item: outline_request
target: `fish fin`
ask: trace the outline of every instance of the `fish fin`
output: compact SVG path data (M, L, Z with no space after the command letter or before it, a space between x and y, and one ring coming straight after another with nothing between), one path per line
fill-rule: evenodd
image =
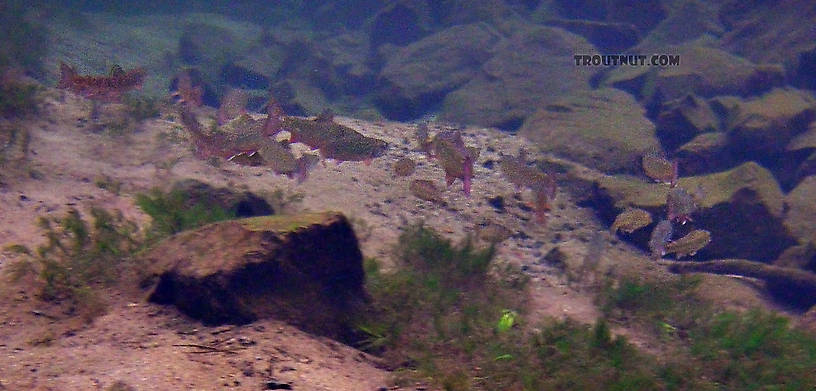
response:
M679 160L675 159L672 162L672 177L670 183L670 187L674 188L675 187L677 186L678 182L678 171L679 173L678 165L678 161Z
M60 63L60 79L58 83L58 88L66 88L70 87L73 83L74 78L77 76L76 70L72 67L64 63Z

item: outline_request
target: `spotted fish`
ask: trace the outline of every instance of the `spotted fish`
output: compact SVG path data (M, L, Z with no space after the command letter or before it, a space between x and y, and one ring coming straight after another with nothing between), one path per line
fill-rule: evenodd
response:
M694 230L681 238L666 244L665 249L665 254L674 253L678 259L687 256L693 256L701 249L708 245L711 241L711 235L709 231L703 230Z

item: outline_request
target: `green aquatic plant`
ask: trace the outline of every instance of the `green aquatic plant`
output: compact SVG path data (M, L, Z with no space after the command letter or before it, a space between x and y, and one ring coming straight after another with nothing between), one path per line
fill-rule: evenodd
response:
M38 94L41 89L38 85L16 81L3 76L4 71L0 67L0 79L9 79L7 80L1 80L0 87L0 117L9 118L14 118L25 117L37 113L41 102Z
M158 100L153 97L141 95L127 94L123 96L122 102L125 106L125 110L129 117L138 123L148 119L158 117L160 114Z
M816 366L816 338L801 331L791 328L787 318L757 310L744 313L727 312L717 315L694 330L691 334L693 341L691 353L699 361L704 372L724 387L730 389L780 389L797 390L814 389L816 385L816 374L813 370Z
M40 283L39 298L46 301L68 304L69 311L79 315L88 322L105 312L105 302L95 288L100 284L110 284L117 280L124 264L140 246L140 241L135 236L138 230L135 224L127 220L118 212L113 213L97 208L91 208L90 213L92 221L89 225L77 209L71 209L62 217L42 217L37 221L47 240L46 244L40 246L33 252L22 246L14 246L13 250L24 255L24 259L17 262L9 269L9 275L13 281L34 273Z
M669 389L735 390L758 389L810 389L816 385L816 374L810 369L816 367L816 336L792 327L786 318L757 309L741 313L720 310L696 296L700 278L683 276L671 282L627 278L615 287L608 286L600 295L601 308L611 321L625 323L647 332L671 346L669 354L675 358L668 361L660 371L660 378Z
M503 333L508 331L512 328L515 323L516 318L518 313L512 310L506 309L502 311L502 315L499 320L497 324L496 328L499 333Z
M262 197L270 206L276 214L293 214L299 209L299 205L303 202L305 195L303 192L293 191L287 188L279 187L271 191L262 193ZM353 224L356 221L352 221Z
M467 240L455 244L422 225L407 227L394 251L402 267L394 273L383 273L375 260L366 260L367 288L372 297L373 311L361 317L359 331L365 336L361 345L397 366L397 384L414 384L418 381L431 383L448 390L491 390L508 389L531 390L587 389L661 389L660 368L655 361L641 354L623 338L612 336L611 328L603 319L592 327L569 321L546 321L532 330L525 328L525 284L518 271L509 271L492 266L493 250L475 250Z
M192 200L187 193L180 190L172 190L168 192L163 192L158 189L153 189L149 194L137 194L136 203L144 212L152 217L152 221L148 230L147 236L148 242L153 242L182 231L198 227L208 223L230 219L236 217L235 212L227 209L215 203L209 202L204 199Z

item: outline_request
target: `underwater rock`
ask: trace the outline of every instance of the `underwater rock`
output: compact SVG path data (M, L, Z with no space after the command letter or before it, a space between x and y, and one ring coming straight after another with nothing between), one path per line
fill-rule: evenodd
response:
M290 115L299 115L303 116L311 114L320 113L324 108L329 106L329 101L324 92L310 80L292 77L281 80L273 85L271 89L276 92L276 97L280 102L286 112Z
M659 143L655 135L654 125L645 117L643 108L627 93L613 89L601 89L589 91L578 91L557 102L543 107L526 120L519 133L536 143L541 151L550 152L587 166L608 173L641 173L640 157L644 150L659 149Z
M679 175L684 176L697 175L721 170L733 165L735 160L731 152L727 147L728 143L728 136L723 132L710 132L699 134L690 141L677 148L676 152L676 156L679 162Z
M407 157L403 157L395 162L393 168L395 175L400 176L409 176L413 174L416 167L416 163L411 159Z
M31 136L25 127L18 127L9 122L0 122L0 164L3 164L2 170L5 171L12 166L16 166L23 162L29 153L29 145ZM7 163L11 163L8 168L4 165Z
M182 312L209 325L228 324L243 324L264 318L275 318L297 326L312 333L337 338L348 336L352 326L347 321L349 312L365 298L362 256L352 227L343 215L335 212L281 216L265 216L219 222L178 234L162 242L145 254L144 259L149 274L143 285L151 286L148 300L160 304L172 304Z
M720 47L756 62L768 62L770 58L775 62L790 64L795 63L799 54L814 50L813 42L816 42L816 32L812 22L816 16L816 3L808 0L796 0L764 2L751 2L732 0L727 2L720 8L718 18L725 26L727 31L719 40Z
M644 37L641 43L637 46L638 52L662 52L667 45L675 45L694 40L705 35L718 36L722 35L724 29L717 17L717 5L710 2L695 0L684 0L671 7L668 12L668 16Z
M517 130L527 118L537 110L576 90L589 89L589 81L596 70L590 67L576 67L574 57L576 53L593 54L598 51L583 38L559 28L521 25L515 34L495 46L493 55L481 68L481 72L465 84L445 96L439 118L445 121L466 123L512 131Z
M551 18L543 20L545 24L562 28L570 32L583 37L592 44L600 51L604 53L620 53L625 49L636 45L640 40L640 34L634 25L627 23L604 22L596 21Z
M765 281L766 287L771 295L778 299L802 309L806 309L816 304L816 275L799 269L780 267L742 259L719 259L705 262L662 262L669 266L669 271L676 273L686 273L701 272L717 274L736 275L760 279Z
M548 5L565 18L613 22L628 23L635 25L641 31L647 31L651 29L667 16L666 6L661 1L649 2L633 2L625 0L583 0L579 1L557 0Z
M706 101L694 95L687 95L686 97L665 103L663 108L656 120L656 133L662 144L667 150L672 151L679 146L687 142L699 134L707 132L714 132L719 130L719 119Z
M420 199L437 203L445 204L441 190L431 181L418 179L411 182L409 186L409 189L413 195Z
M775 266L796 268L814 273L816 273L816 237L813 242L792 246L786 249L773 263Z
M785 156L785 160L792 162L789 179L792 184L799 184L805 177L816 175L816 120L809 125L808 130L793 138L786 147Z
M738 106L736 115L731 128L727 130L729 138L729 148L750 155L764 156L769 154L782 152L794 136L806 131L809 123L816 118L816 102L809 92L792 89L775 89L757 98L752 99Z
M792 139L785 148L787 152L792 152L804 150L816 150L816 121L812 121L805 132L801 133Z
M439 103L447 93L464 84L477 75L482 64L490 58L493 52L493 48L500 39L500 34L484 22L454 26L424 38L398 50L385 64L379 75L379 84L377 96L377 105L388 118L403 120L419 116L429 108Z
M677 186L699 196L695 199L698 209L692 215L692 228L709 230L713 239L711 243L700 251L699 255L702 259L736 257L766 262L772 261L786 248L797 243L784 224L784 205L785 197L770 171L753 162L748 162L727 171L698 176L680 178ZM663 216L666 212L666 200L670 190L669 186L646 182L633 176L618 175L601 177L595 180L594 192L590 204L596 207L603 218L612 221L618 212L629 207L645 209L655 216ZM631 240L646 249L646 238L635 236Z
M193 65L214 64L218 66L226 65L236 54L236 49L238 41L233 32L223 27L201 23L193 23L185 26L178 45L178 55L186 64Z
M809 176L800 182L785 198L786 205L789 209L786 216L784 224L797 239L802 243L812 242L816 243L816 210L816 203L814 200L816 193L816 176Z
M601 85L611 87L619 88L628 92L649 104L660 103L664 101L683 98L690 93L703 97L712 97L718 95L735 95L744 96L758 94L784 84L784 70L781 66L771 65L759 65L719 49L691 44L678 46L662 48L661 52L676 54L681 58L680 64L659 69L650 67L619 67L606 73Z
M511 237L514 233L506 227L496 223L489 222L483 226L478 226L475 228L476 234L476 238L484 242L492 244L498 244Z
M424 2L404 0L398 0L384 6L372 17L369 38L371 45L375 49L383 44L393 44L399 46L405 46L427 35L431 28L430 6Z
M433 4L431 8L433 19L445 26L449 26L479 22L484 22L494 25L501 25L504 19L516 16L511 8L511 1L501 0L447 0L443 1L429 2L429 4ZM512 23L519 23L514 18Z
M362 32L352 32L331 37L319 43L316 49L319 58L324 59L332 70L333 77L331 88L326 93L335 93L339 91L344 94L359 95L364 95L373 90L376 80L376 74L370 63L370 43Z
M816 90L816 46L810 49L799 53L796 59L790 67L791 71L791 84L800 88L814 90Z
M228 188L220 187L215 187L209 184L193 179L185 179L174 184L171 190L185 195L189 207L200 203L216 205L234 214L238 217L248 217L270 215L275 213L271 206L261 197L248 191L236 191Z

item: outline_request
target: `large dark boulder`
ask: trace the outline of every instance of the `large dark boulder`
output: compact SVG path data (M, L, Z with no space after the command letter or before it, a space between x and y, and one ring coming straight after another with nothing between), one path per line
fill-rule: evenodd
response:
M386 5L373 16L370 28L370 43L374 49L384 44L393 44L399 46L404 46L416 41L427 35L431 29L430 5L423 2L404 0L398 0Z
M792 89L775 89L759 97L749 100L738 106L732 122L728 132L731 148L749 154L753 153L770 154L782 152L794 136L806 131L808 126L816 117L816 100L808 92Z
M680 65L661 68L622 66L606 73L601 80L601 85L619 88L631 93L646 103L657 105L670 100L682 98L689 94L694 94L706 98L721 95L732 95L743 96L758 95L768 91L774 87L783 85L785 80L784 70L781 65L757 65L747 60L716 48L687 44L688 45L666 47L660 52L679 55Z
M720 119L705 100L694 95L688 95L685 97L665 103L656 121L657 134L666 150L671 151L702 133L720 131Z
M799 53L795 61L791 62L789 72L791 76L791 82L796 86L800 88L805 88L813 90L816 90L816 45L813 48Z
M150 287L149 300L161 304L172 304L182 312L207 324L244 324L262 318L277 318L316 334L342 339L351 335L349 315L365 298L362 257L355 234L346 218L339 213L327 212L285 216L264 216L214 223L195 230L183 232L163 241L144 256L148 276L142 284Z
M674 157L678 159L679 163L679 175L683 176L698 175L717 171L721 171L737 164L739 154L728 149L728 140L727 135L723 132L706 132L698 135L688 142L677 148L674 153Z
M790 173L791 173L790 182L797 185L803 178L816 175L816 120L809 125L808 130L793 138L786 147L785 152L785 160L789 161Z
M640 156L648 150L659 148L654 125L645 117L643 108L627 93L613 89L599 89L578 91L556 102L543 106L526 120L519 133L538 145L540 149L599 170L608 173L640 173Z
M427 37L395 52L385 64L378 77L377 105L387 117L402 120L417 117L434 106L439 104L446 94L463 85L477 75L482 64L492 56L494 47L502 37L493 27L483 23L475 23L467 25L454 26Z
M492 127L513 131L518 129L526 118L538 109L574 91L588 89L590 79L594 70L587 67L576 67L574 57L575 53L590 54L596 53L594 47L581 37L558 28L546 27L531 27L521 29L511 37L496 45L494 55L481 67L481 71L471 80L445 97L440 114L442 120Z
M691 0L684 0L670 9L668 16L646 35L636 49L640 52L645 53L653 52L658 53L664 53L666 45L677 45L695 40L707 35L716 37L722 35L724 29L717 17L717 4L711 1Z
M270 215L276 213L269 204L262 198L255 194L248 191L238 191L223 187L217 188L206 183L191 179L185 179L174 184L172 191L183 194L188 207L192 207L197 204L214 205L228 211L232 214L238 217L248 217Z
M789 209L785 219L785 225L796 238L802 243L816 243L816 202L814 202L814 195L816 195L816 176L810 176L801 181L786 197L786 204Z
M428 1L432 16L436 22L444 26L451 26L459 24L464 24L480 22L495 24L501 20L510 17L514 15L514 8L523 12L527 6L518 7L514 7L505 0L441 0L439 1ZM513 0L514 3L523 2L531 3L531 0L523 0L519 1Z
M720 38L720 47L728 51L758 63L773 61L792 65L802 53L812 52L816 46L816 31L813 27L813 22L816 18L816 2L806 0L757 1L731 0L721 7L719 13L720 20L728 31Z
M609 0L556 0L547 5L564 18L627 23L637 26L639 30L645 32L650 30L666 17L667 11L662 1Z
M796 239L785 224L785 197L770 171L753 162L748 162L727 171L704 175L680 178L678 185L698 197L697 203L699 208L692 216L692 228L710 230L712 239L710 244L698 253L698 258L707 259L737 257L764 262L772 262L789 246L796 244ZM651 183L637 177L617 175L596 178L593 198L590 203L598 208L601 216L610 221L618 213L628 207L640 208L651 212L656 221L666 217L666 197L670 189L666 185ZM645 248L648 237L639 237L637 244Z
M625 49L636 45L640 40L640 33L634 25L626 23L615 23L581 20L575 20L558 18L554 18L543 21L548 25L562 28L568 31L583 37L597 48L604 53L619 53Z

